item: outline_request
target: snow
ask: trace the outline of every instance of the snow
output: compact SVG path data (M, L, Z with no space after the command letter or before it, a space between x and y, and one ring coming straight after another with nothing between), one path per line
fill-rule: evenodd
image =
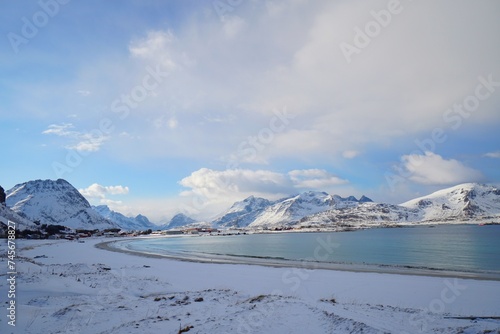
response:
M104 218L110 220L118 226L123 230L133 231L138 230L143 231L149 229L157 229L158 226L150 222L147 217L140 215L133 217L127 217L122 214L112 210L106 205L101 205L97 206L92 206L93 210L95 211Z
M178 214L177 214L171 219L169 223L162 226L161 229L172 229L192 224L197 223L196 220L192 219L184 214L180 213Z
M327 210L335 201L333 196L323 192L314 192L310 191L279 201L268 207L260 214L256 218L249 226L253 227L266 226L280 224L289 224L297 221L306 216Z
M6 205L20 215L32 221L40 221L41 224L52 224L63 225L72 228L95 229L103 229L116 227L116 225L102 217L92 209L87 200L70 184L64 180L60 179L56 181L50 180L38 180L16 185L11 189L7 191Z
M344 208L355 207L362 202L371 202L370 199L364 196L358 201L354 196L343 198L337 195L330 195L324 192L319 192L310 191L288 197L275 201L270 201L266 199L251 196L242 201L236 202L224 213L218 218L211 223L218 227L226 227L233 226L255 228L268 227L284 225L292 225L309 216L326 211L333 208Z
M471 218L469 217L481 218L481 216L490 217L500 217L500 191L492 186L470 183L466 183L449 188L437 191L429 195L417 198L401 204L401 206L411 209L419 209L421 212L418 220L442 220L452 218Z
M0 204L0 222L8 226L8 221L15 221L16 223L16 228L21 230L29 228L34 224L32 222L20 216L9 208L2 204Z
M266 199L251 196L241 201L235 202L227 211L223 213L216 219L211 224L217 227L227 227L232 226L241 227L245 227L252 223L259 214L273 203Z
M325 270L309 270L297 268L283 268L238 264L218 264L185 262L160 258L145 257L95 248L94 245L105 240L100 238L90 238L83 243L61 240L44 241L36 240L17 240L17 316L15 328L7 325L5 314L0 317L0 333L177 333L179 329L193 326L188 333L414 333L451 332L474 333L500 330L500 320L490 319L464 320L449 318L459 316L500 316L500 281L495 281ZM1 298L5 301L7 285L4 269L0 283ZM6 242L2 239L0 267L6 268Z

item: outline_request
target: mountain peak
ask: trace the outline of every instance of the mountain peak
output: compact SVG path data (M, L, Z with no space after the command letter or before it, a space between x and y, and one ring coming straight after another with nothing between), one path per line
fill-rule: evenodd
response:
M177 213L177 214L173 216L169 223L168 223L161 227L163 228L169 229L176 228L196 223L196 220L193 219L182 213Z
M364 195L362 195L358 202L360 203L373 202L372 200Z
M106 205L97 205L99 206L94 206L94 210L95 209L101 212L111 212L111 209Z
M500 214L500 190L493 186L475 183L465 183L437 191L425 196L419 197L401 204L401 206L412 209L417 209L422 211L421 220L435 220L453 217L455 218L466 219L488 215L496 215Z
M87 200L70 183L63 179L56 180L38 180L30 181L16 185L6 193L6 203L13 211L26 218L33 221L37 220L44 224L55 224L62 225L73 228L98 229L102 229L116 227L114 224L103 218L93 210Z
M269 206L272 204L269 200L262 198L253 196L249 196L243 200L235 202L231 207L218 218L212 222L212 225L219 227L244 227L250 225L256 217L259 214Z

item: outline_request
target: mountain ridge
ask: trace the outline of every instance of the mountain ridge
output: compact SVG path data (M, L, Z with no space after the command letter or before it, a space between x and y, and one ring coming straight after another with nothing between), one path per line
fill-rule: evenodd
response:
M376 203L364 195L358 199L353 196L344 197L316 191L309 191L272 201L264 198L250 196L237 202L209 223L201 223L183 214L177 214L165 225L156 225L143 215L128 217L105 206L92 207L84 197L67 180L36 180L18 184L6 192L6 204L0 204L0 223L9 220L18 220L21 227L35 226L35 221L39 224L60 224L71 228L94 229L119 228L125 230L168 229L211 224L214 228L248 228L252 229L321 227L329 228L346 227L367 227L391 225L431 223L451 223L500 222L500 190L493 185L466 183L443 189L399 204Z
M107 205L99 205L97 206L92 206L93 209L104 218L109 220L114 223L118 226L123 230L128 231L141 231L150 229L154 229L158 228L158 226L150 222L148 218L142 215L138 215L135 217L128 217L116 211L111 210Z
M451 187L399 204L376 203L364 195L359 200L352 196L344 198L337 195L329 195L323 192L308 192L293 196L273 202L252 212L240 212L240 217L251 216L253 220L241 227L257 228L296 227L330 227L343 226L366 227L383 225L428 223L443 222L469 222L477 220L481 221L490 219L500 223L500 191L495 186L473 183L466 183ZM241 206L241 202L236 202L224 215L213 222L214 226L228 226L226 221L235 221L235 213L233 207ZM227 225L220 225L222 220Z

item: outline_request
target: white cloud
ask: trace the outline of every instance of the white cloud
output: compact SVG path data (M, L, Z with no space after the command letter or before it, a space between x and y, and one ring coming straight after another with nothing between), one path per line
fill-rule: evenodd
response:
M210 199L214 199L233 194L256 194L273 194L274 197L277 194L283 194L283 191L290 189L291 184L289 179L284 174L264 170L232 169L230 170L218 171L206 168L202 168L194 172L189 176L183 179L178 183L187 188L191 188L189 192L184 192L184 195L194 194L203 196Z
M318 169L293 170L287 173L280 173L267 170L232 169L220 171L205 168L201 168L179 182L183 186L190 189L180 193L184 197L191 198L191 205L184 205L185 211L210 210L215 213L219 213L236 201L252 195L272 199L276 199L306 190L326 191L349 182L331 174L324 170Z
M79 188L79 192L90 202L95 205L107 205L110 209L121 213L126 215L130 215L130 210L129 206L125 205L122 200L112 199L108 198L109 196L126 195L130 192L128 187L119 185L115 186L105 186L95 183L86 188L80 189Z
M224 25L223 23L224 31L225 33L228 38L234 38L241 30L245 28L246 24L245 20L238 16L231 16L224 20Z
M86 188L79 189L79 191L84 197L96 199L105 199L107 195L124 195L129 193L129 188L125 186L117 185L119 186L103 186L95 183Z
M177 40L172 30L162 31L155 30L157 31L149 31L146 37L144 38L132 41L129 46L129 52L134 57L148 61L153 61L158 64L161 64L164 70L174 70L179 66L174 59L175 50L172 46Z
M361 153L355 150L347 150L343 152L342 151L342 156L347 159L352 159L356 157Z
M348 183L348 181L340 178L331 174L325 170L319 169L308 169L304 170L293 170L287 173L296 188L301 188L319 190L323 190L332 186L344 184Z
M500 151L495 151L497 152L489 152L484 155L485 157L494 158L500 158Z
M153 126L157 129L161 129L165 127L167 127L170 129L174 129L178 127L179 123L176 117L175 116L169 117L167 120L166 115L162 115L152 121Z
M93 152L98 151L105 141L109 140L109 136L101 136L93 137L92 135L88 134L82 134L84 135L79 135L79 139L80 141L75 144L71 145L67 145L66 148L71 149L73 149L80 152Z
M111 208L114 207L123 207L123 201L117 200L113 200L105 198L101 198L103 199L100 199L100 203L107 205Z
M53 134L59 136L73 136L77 134L77 132L69 130L74 128L73 124L69 123L63 123L61 124L53 124L49 125L47 129L42 132L42 134Z
M176 40L175 36L171 30L167 31L152 31L148 32L146 39L142 39L138 41L131 43L129 47L129 50L132 55L138 57L150 57L153 53L162 51L164 49L165 45L171 43Z
M119 68L127 67L127 73L117 70L116 77L109 75L115 82L126 83L124 93L139 83L146 73L145 67L160 64L167 71L175 71L154 92L156 96L148 97L120 126L122 130L142 135L143 139L136 147L127 142L116 143L124 151L134 151L136 158L151 156L182 156L200 160L209 159L217 160L236 151L239 143L268 125L272 109L287 107L296 117L259 155L255 161L271 164L279 158L314 159L320 156L325 159L354 158L361 152L383 146L394 140L423 133L428 134L438 126L448 130L451 124L443 121L443 113L455 103L474 93L478 76L492 73L497 82L499 48L492 40L500 24L494 14L499 4L489 3L474 4L465 1L423 2L406 2L402 12L348 64L339 47L340 43L353 40L356 26L363 27L372 17L369 12L387 8L387 1L378 0L373 2L319 1L253 2L247 6L239 6L222 23L214 11L200 15L194 7L193 19L183 20L168 30L137 31L137 37L128 43L128 57ZM500 95L495 94L490 99L481 102L480 110L466 120L471 125L499 119L496 110ZM471 24L465 26L454 10L467 12ZM80 83L78 87L102 87L102 84ZM181 123L184 131L168 132L165 128L175 128ZM226 127L209 119L229 120ZM470 61L480 54L482 62ZM421 16L426 15L426 25L422 24ZM92 98L97 94L97 89L93 89ZM167 108L169 114L162 120Z
M484 176L478 171L472 168L466 166L460 162L454 159L447 160L442 157L441 156L431 152L427 152L423 155L415 154L402 156L402 162L409 175L408 179L416 183L426 185L451 185L468 182L473 182L480 181Z
M171 117L168 121L168 123L167 123L169 128L172 129L173 129L177 128L179 123L178 122L176 118L175 117Z
M87 90L78 90L77 93L82 96L85 97L89 96L90 94L91 96L91 91Z
M42 132L42 134L52 135L56 135L61 137L70 138L75 143L64 146L68 149L75 150L81 152L93 152L98 151L105 141L109 140L109 136L105 135L100 131L94 133L92 132L82 132L71 130L69 129L74 129L73 124L69 123L64 123L59 125L57 124L53 124L49 125L47 129Z

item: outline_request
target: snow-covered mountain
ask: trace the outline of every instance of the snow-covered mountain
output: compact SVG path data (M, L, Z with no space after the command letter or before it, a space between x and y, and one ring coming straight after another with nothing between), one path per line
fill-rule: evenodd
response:
M273 204L270 200L257 197L251 196L241 201L235 202L231 207L218 218L211 223L217 227L245 227L254 222L258 215L262 213L266 208Z
M335 227L378 226L388 224L402 224L471 222L495 222L500 223L500 190L493 186L468 183L449 188L397 205L373 202L363 195L359 200L352 196L344 198L337 195L330 195L324 192L307 192L275 201L251 196L234 204L210 224L215 227L222 228L234 227L267 228L290 226L297 227ZM145 216L127 217L104 206L91 207L87 200L67 181L60 179L56 181L48 180L39 180L18 184L6 192L6 202L2 205L3 193L0 188L0 228L4 228L8 220L15 221L18 229L35 228L41 224L54 224L83 229L96 229L119 228L126 230L167 229L198 226L206 227L207 223L200 223L181 213L173 217L167 224L160 226L151 223Z
M150 222L148 218L142 215L138 215L135 217L128 217L118 212L112 210L106 205L101 205L97 206L93 206L93 209L104 218L105 218L119 226L122 230L131 231L142 231L150 229L154 230L158 228L158 226Z
M500 222L500 190L492 186L468 183L438 191L430 195L415 199L399 205L372 202L369 198L362 196L359 200L352 196L346 198L321 192L308 192L273 202L263 199L259 199L261 205L251 205L255 199L249 198L241 202L237 202L220 218L212 222L215 226L222 227L235 226L255 228L264 227L270 228L288 226L326 227L379 226L389 224L406 224L450 222L470 223L483 222Z
M174 216L169 222L165 224L160 226L159 229L165 230L166 229L172 229L176 228L183 227L197 223L197 221L189 217L182 213L179 213Z
M332 209L344 209L358 206L361 202L353 196L345 198L335 195L330 195L324 192L316 192L310 191L278 201L267 207L256 218L249 226L252 227L265 227L279 225L296 225L306 217L313 215ZM368 197L362 196L362 203L367 203L372 202Z
M61 178L56 181L50 180L41 180L31 181L16 185L11 189L6 192L6 205L20 216L32 221L38 221L42 224L54 224L66 226L71 228L90 229L101 229L114 228L119 227L94 211L86 199L69 183Z
M460 220L465 221L473 219L487 219L490 217L500 217L500 190L495 187L487 185L472 183L467 183L438 191L426 196L420 197L401 204L402 207L418 210L419 214L416 220L423 221L427 221Z
M299 221L302 217L326 210L333 204L334 200L332 196L324 192L314 192L310 191L291 197L280 200L265 208L249 226L254 227L276 225L290 225Z

